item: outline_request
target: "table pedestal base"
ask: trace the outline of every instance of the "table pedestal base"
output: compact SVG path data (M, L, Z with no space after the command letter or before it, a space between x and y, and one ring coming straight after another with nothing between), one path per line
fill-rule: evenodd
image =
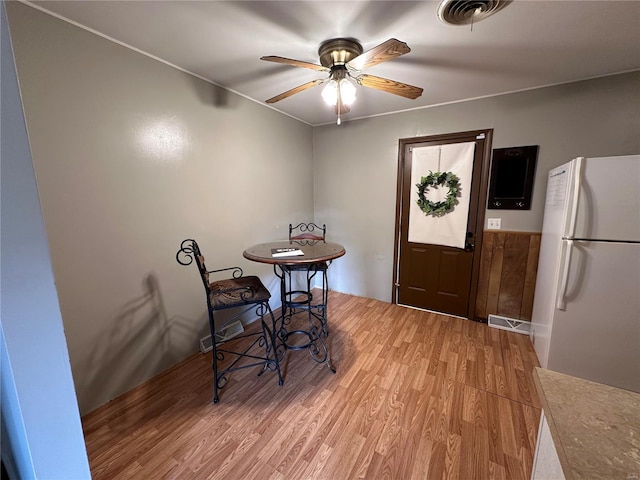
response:
M332 372L336 374L336 368L331 364L330 352L326 342L329 333L327 323L327 305L328 289L326 272L327 267L326 263L322 270L299 269L290 269L285 266L274 266L274 272L281 279L282 321L278 335L286 350L302 350L307 349L312 360L318 363L325 363ZM321 297L318 302L314 302L314 296L311 290L311 285L314 278L319 272L322 279ZM297 273L305 275L306 290L294 290L292 286L292 275ZM302 341L293 341L302 337Z
M286 350L302 350L307 349L312 360L318 363L326 363L327 367L335 374L337 369L331 364L330 351L325 342L326 336L319 332L317 327L313 326L308 330L287 330L283 319L283 325L280 330L279 335ZM299 336L305 337L306 343L300 343L291 340Z

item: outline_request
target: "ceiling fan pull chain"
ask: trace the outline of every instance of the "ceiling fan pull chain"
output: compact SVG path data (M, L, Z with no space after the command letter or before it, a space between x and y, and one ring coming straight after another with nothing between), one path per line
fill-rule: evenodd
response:
M337 125L341 125L341 120L342 100L340 82L337 82Z

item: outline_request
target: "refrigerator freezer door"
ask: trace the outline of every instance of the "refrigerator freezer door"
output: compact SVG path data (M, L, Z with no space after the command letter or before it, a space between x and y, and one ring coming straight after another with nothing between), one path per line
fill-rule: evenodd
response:
M548 176L542 234L532 317L531 337L537 356L542 367L546 368L549 345L558 281L558 273L560 266L560 256L569 200L573 175L574 161L553 169L549 172Z
M582 159L581 186L579 197L575 230L573 238L582 239L625 241L640 241L640 155Z
M603 242L574 241L573 252L565 299L566 305L564 311L556 309L554 313L547 368L593 381L640 392L640 244Z

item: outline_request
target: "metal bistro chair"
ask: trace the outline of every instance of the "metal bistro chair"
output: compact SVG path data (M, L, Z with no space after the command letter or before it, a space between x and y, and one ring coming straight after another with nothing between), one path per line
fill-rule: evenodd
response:
M212 345L212 364L214 376L214 403L219 403L219 391L227 382L227 376L230 372L259 365L264 366L258 376L268 369L277 371L279 385L284 385L279 363L275 350L276 320L269 305L270 293L257 276L244 276L241 267L233 267L207 271L204 258L196 241L192 239L185 239L175 257L180 265L189 265L195 261L205 288ZM236 336L226 341L216 341L216 335L240 316L254 308L255 314L260 317L261 331ZM246 307L225 322L220 329L216 329L214 312L235 307ZM222 272L231 272L232 278L210 281L210 275ZM227 354L231 358L222 369L221 365ZM271 327L264 321L267 314L271 317ZM261 351L255 352L256 345ZM249 363L240 361L247 358Z
M298 347L302 349L309 345L314 346L309 351L313 359L321 363L329 358L329 351L323 339L329 335L327 319L327 307L328 291L327 272L329 264L325 262L319 262L308 265L282 265L281 287L283 318L282 330L286 333L286 325L290 323L293 316L300 312L307 312L310 329L310 344ZM314 223L301 223L295 226L289 224L289 239L293 244L310 245L326 241L326 225L319 226ZM292 277L293 272L305 272L306 290L292 290ZM321 285L320 299L314 299L311 286L318 274L320 275ZM330 361L326 361L330 369L336 373ZM295 330L287 333L289 335L302 332ZM296 349L296 347L287 346L287 348ZM316 341L320 341L318 349Z

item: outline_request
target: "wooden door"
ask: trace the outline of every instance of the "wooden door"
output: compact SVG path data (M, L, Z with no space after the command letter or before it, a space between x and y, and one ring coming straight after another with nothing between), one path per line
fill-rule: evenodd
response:
M400 140L396 225L396 238L393 301L396 303L468 318L474 318L485 207L486 201L492 130L476 131ZM414 151L421 147L448 145L467 142L475 142L472 158L468 161L473 162L468 201L468 214L466 228L466 241L462 241L461 248L428 243L409 242L409 226L412 189L418 188L411 180Z

